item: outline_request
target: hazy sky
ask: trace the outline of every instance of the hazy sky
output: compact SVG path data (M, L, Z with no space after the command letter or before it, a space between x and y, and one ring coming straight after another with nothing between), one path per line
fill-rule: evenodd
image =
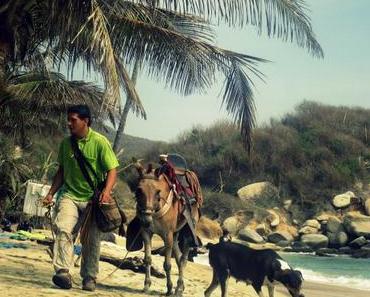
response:
M294 107L305 99L317 101L327 104L338 105L360 106L370 108L370 57L370 19L368 15L370 8L370 0L306 0L311 9L312 24L317 37L325 53L325 58L320 60L309 55L307 51L293 44L257 35L255 29L251 27L241 30L224 27L217 29L217 45L232 50L265 58L273 62L263 65L259 68L266 76L266 83L256 80L255 100L257 123L268 121L271 117L278 118L288 112L293 111ZM136 118L132 113L128 119L126 133L137 136L158 140L174 140L179 133L198 124L206 126L219 119L229 118L224 109L220 109L221 99L218 95L222 86L222 81L216 85L205 95L198 95L183 97L169 90L165 90L161 82L154 82L144 77L140 77L137 87L148 116L146 121Z

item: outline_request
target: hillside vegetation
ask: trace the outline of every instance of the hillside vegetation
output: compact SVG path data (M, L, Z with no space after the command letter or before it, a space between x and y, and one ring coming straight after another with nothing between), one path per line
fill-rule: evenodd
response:
M310 216L319 210L331 208L330 201L332 197L342 191L352 190L357 191L364 190L368 183L370 154L368 128L370 124L370 110L360 108L338 107L322 105L314 102L305 101L297 107L293 112L286 115L280 120L272 120L267 124L254 130L252 151L250 155L244 150L242 141L236 127L226 122L219 122L208 128L196 127L182 134L175 143L161 144L150 149L145 156L145 160L157 160L158 153L169 152L176 152L181 154L187 159L189 167L199 174L202 186L206 189L206 206L221 207L235 206L231 211L236 211L241 204L236 201L230 201L240 187L259 181L269 181L279 188L280 196L280 201L261 201L261 206L281 206L282 200L291 198L297 209L303 211L303 216ZM219 194L215 197L214 192L222 192L228 194L223 202ZM208 200L217 197L217 203Z

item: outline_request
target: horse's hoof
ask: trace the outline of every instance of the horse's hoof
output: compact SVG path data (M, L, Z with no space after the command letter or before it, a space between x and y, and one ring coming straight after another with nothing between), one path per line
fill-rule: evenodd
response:
M183 293L184 289L182 288L176 288L175 292L175 296L178 297L182 297L183 295Z
M168 290L170 291L167 291L165 295L168 296L172 296L173 294L173 290Z
M144 286L143 292L146 293L148 293L150 288L150 285L145 285L147 286Z

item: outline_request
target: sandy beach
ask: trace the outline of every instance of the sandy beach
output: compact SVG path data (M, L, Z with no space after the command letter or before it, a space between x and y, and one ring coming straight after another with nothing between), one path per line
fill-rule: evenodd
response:
M24 248L16 248L0 249L0 288L1 296L12 296L16 297L23 296L31 297L42 296L87 296L134 296L139 297L164 295L165 289L165 280L153 277L151 291L146 295L142 291L144 275L128 270L116 270L116 266L100 261L100 271L97 290L92 294L81 290L81 280L79 276L79 268L74 268L72 272L74 285L72 290L66 291L57 288L50 282L53 271L50 257L46 251L48 247L28 241L22 242ZM211 279L211 269L204 265L189 262L185 274L185 287L184 297L202 296ZM305 282L303 292L306 297L349 297L362 297L369 296L369 292L336 286ZM229 297L245 296L252 297L258 297L250 286L230 280L229 287ZM109 244L103 244L102 253L123 253L125 249ZM155 267L162 271L163 258L159 256L153 256L153 263ZM277 297L289 296L284 288L279 286L275 295ZM176 266L173 262L173 281L176 282L177 276ZM0 241L19 244L20 242L7 239L0 239ZM142 252L130 253L130 256L143 256ZM219 288L212 296L220 296ZM264 289L265 296L269 296L265 287ZM109 276L114 271L116 272Z

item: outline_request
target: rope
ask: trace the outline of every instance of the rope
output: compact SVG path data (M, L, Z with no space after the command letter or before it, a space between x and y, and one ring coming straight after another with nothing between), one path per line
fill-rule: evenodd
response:
M106 280L112 276L117 270L121 268L121 264L122 265L124 261L127 257L130 252L129 250L131 249L133 245L136 241L139 236L142 229L141 227L140 229L137 233L131 244L124 257L121 261L121 263L110 273L104 278L98 281L101 282L102 282Z

